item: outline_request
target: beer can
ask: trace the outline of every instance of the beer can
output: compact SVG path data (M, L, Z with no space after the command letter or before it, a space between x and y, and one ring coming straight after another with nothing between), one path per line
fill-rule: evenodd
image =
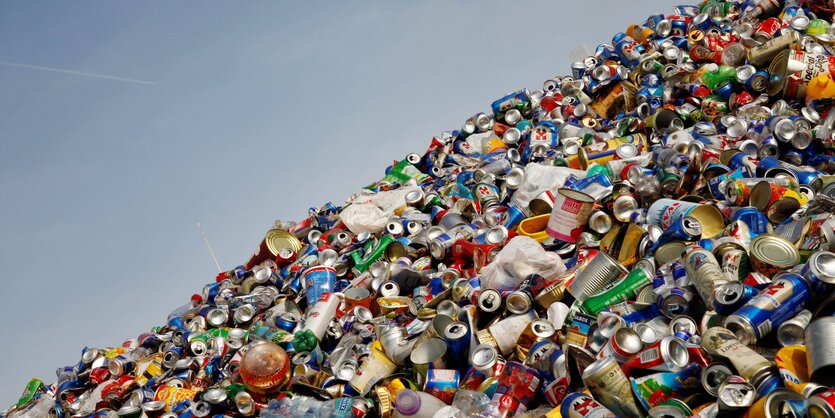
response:
M712 253L698 246L690 246L685 251L682 262L683 263L688 277L694 285L698 294L709 307L713 305L715 288L728 281L722 271L718 262Z
M572 392L565 396L559 408L560 413L562 418L616 418L617 416L610 410L596 401L590 396L581 392Z
M581 310L592 315L596 315L605 308L616 303L627 301L635 298L638 290L643 287L651 283L651 278L649 274L642 269L634 269L614 283L612 283L599 292L591 295L581 302Z
M721 285L715 289L713 307L715 311L721 315L730 315L740 308L753 298L759 291L757 288L737 281L729 281Z
M634 399L629 381L623 371L612 357L604 357L587 366L582 373L582 381L596 400L608 408L619 417L626 418L640 418L644 415Z
M634 134L628 136L617 138L602 142L595 143L581 148L578 153L580 163L582 169L587 169L589 164L593 162L599 164L604 164L609 161L615 159L618 145L625 143L629 143L637 147L639 151L643 151L646 147L647 141L646 137L642 134Z
M718 390L717 402L721 413L728 413L741 414L749 407L753 404L756 399L757 395L756 389L751 383L741 376L731 375L721 383Z
M528 357L529 353L534 345L540 342L553 340L556 334L556 330L554 326L548 319L543 318L539 318L530 322L519 337L516 343L515 355L518 360L523 361Z
M777 274L769 285L734 313L726 318L725 327L735 333L742 343L748 345L753 344L799 312L811 297L811 290L807 280L798 274L787 272Z
M811 282L814 290L823 293L827 293L835 287L835 253L827 251L817 251L810 257L800 273Z
M684 399L700 391L699 379L701 372L699 365L694 363L683 369L672 372L660 372L644 376L631 379L631 384L633 392L645 410L648 410L661 404L662 402L673 399Z
M829 316L815 319L808 325L805 331L805 344L807 348L807 359L809 372L811 381L830 387L835 386L835 344L832 339L835 339L835 317Z
M671 226L677 219L688 215L697 219L702 227L702 236L705 238L711 238L721 233L724 226L724 221L721 212L714 206L678 200L668 199L657 199L649 208L647 214L647 222L665 229Z

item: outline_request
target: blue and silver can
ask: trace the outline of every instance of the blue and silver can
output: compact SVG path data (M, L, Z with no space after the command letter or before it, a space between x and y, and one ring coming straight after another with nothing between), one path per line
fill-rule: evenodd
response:
M311 306L315 304L323 293L332 293L336 282L336 271L333 267L320 265L308 268L304 274L304 285L306 289L306 297L308 305Z
M723 284L716 288L714 292L714 302L713 307L715 311L721 315L729 315L733 313L743 306L755 296L760 291L753 286L747 285L737 281L731 281Z
M725 327L735 333L742 344L749 345L753 344L802 310L811 296L810 285L806 278L798 274L789 272L781 272L774 276L773 281L743 306L726 319Z
M460 321L455 321L445 326L443 338L451 352L456 365L457 364L464 370L469 367L468 361L469 357L469 350L471 335L468 325L464 322Z
M694 217L689 215L678 218L667 228L663 232L651 247L651 252L655 252L656 249L662 245L674 241L695 241L699 240L702 234L702 224Z

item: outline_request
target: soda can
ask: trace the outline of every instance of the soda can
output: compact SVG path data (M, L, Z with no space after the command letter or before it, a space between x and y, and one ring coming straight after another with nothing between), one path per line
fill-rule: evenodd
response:
M801 418L807 416L806 399L801 395L783 388L780 388L773 391L756 401L747 411L746 416L750 418L769 418L792 417Z
M559 407L560 414L562 418L616 418L617 416L610 410L596 401L590 396L581 392L573 392L566 395Z
M687 248L682 260L687 274L696 289L697 292L702 299L709 307L713 306L714 300L714 292L717 287L728 281L722 272L721 267L712 253L698 246L691 246Z
M830 292L835 286L835 253L827 251L818 251L810 257L800 273L811 282L815 290L824 294Z
M611 284L599 292L591 295L581 302L581 310L592 315L596 315L605 308L614 304L634 299L639 289L651 283L651 278L649 274L642 269L634 269L617 281Z
M640 151L646 150L647 140L645 135L641 134L635 134L592 144L580 148L578 153L580 164L582 169L587 169L590 163L604 164L616 158L617 147L623 143L628 143L634 145Z
M648 418L687 418L692 416L693 412L687 404L678 399L670 399L662 402L648 411Z
M335 317L337 309L340 304L340 299L336 294L330 293L323 293L315 304L310 309L305 317L303 330L311 330L318 340L322 341L330 323L331 319Z
M817 394L808 399L807 415L810 417L830 418L835 417L835 389L831 389Z
M498 379L498 386L491 400L498 405L498 418L510 417L527 411L527 407L536 396L542 384L541 376L533 369L518 362L507 362Z
M470 337L471 338L470 330L467 324L461 321L457 321L447 324L443 332L443 338L450 350L455 363L466 367L469 356Z
M670 287L662 290L657 299L657 304L659 307L662 314L669 318L673 318L677 316L687 314L689 310L690 303L692 300L693 294L687 288L674 287Z
M613 412L619 417L626 418L639 418L645 416L633 398L630 382L623 371L612 357L604 357L587 366L582 373L582 382L587 387L594 398Z
M696 241L702 236L702 225L695 217L689 216L684 216L675 220L669 227L665 229L659 237L653 244L651 248L653 252L662 245L672 241Z
M531 350L534 345L540 342L553 340L556 334L556 330L554 326L548 319L543 318L539 318L530 322L526 327L516 342L516 358L523 361L528 357Z
M829 387L835 386L835 344L833 344L833 338L835 338L835 317L830 316L817 318L810 322L805 331L805 344L807 348L807 362L811 381Z

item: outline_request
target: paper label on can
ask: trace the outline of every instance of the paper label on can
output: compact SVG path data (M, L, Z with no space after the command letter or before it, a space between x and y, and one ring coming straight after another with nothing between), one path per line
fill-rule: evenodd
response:
M490 333L495 340L501 353L506 354L514 349L517 341L524 331L527 326L532 320L528 314L517 315L504 319L489 327Z
M555 197L554 206L545 231L550 235L561 240L571 242L575 242L582 231L592 211L593 207L592 203L578 201L560 194Z

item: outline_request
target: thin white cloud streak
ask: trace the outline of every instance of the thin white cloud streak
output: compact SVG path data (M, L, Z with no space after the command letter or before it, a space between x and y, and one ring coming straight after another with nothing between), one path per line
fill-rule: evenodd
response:
M110 75L86 72L65 69L32 65L12 62L0 61L0 65L4 66L52 72L74 75L101 79L139 84L151 85L155 85L158 83L143 80L114 76Z

